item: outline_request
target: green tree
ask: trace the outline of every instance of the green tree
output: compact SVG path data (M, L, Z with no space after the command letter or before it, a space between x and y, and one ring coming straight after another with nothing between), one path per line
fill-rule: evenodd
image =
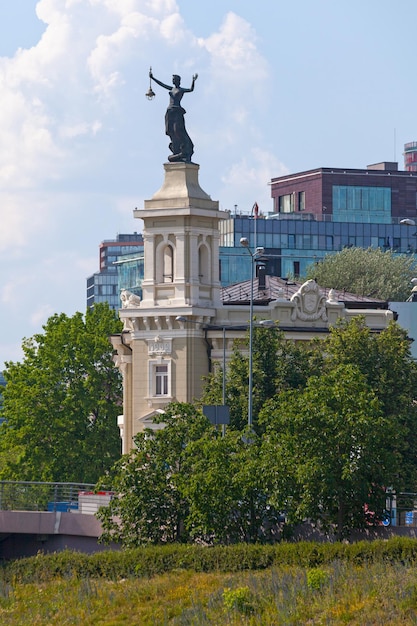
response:
M330 369L342 364L353 364L358 367L370 387L378 397L384 416L396 422L396 435L391 442L391 452L393 460L401 458L395 485L397 489L414 490L417 486L417 471L415 457L415 448L417 441L417 409L416 405L417 383L417 366L410 353L410 342L406 332L395 322L391 322L388 327L379 333L372 332L365 324L364 317L357 317L348 323L342 322L331 329L330 336L324 347L327 355L323 366Z
M275 528L276 515L274 510L269 504L268 489L264 475L260 472L261 460L260 440L253 432L243 437L241 432L228 429L223 438L216 433L203 437L190 446L187 462L188 469L182 490L188 501L189 512L186 523L192 538L208 542L227 544L245 541L252 543L271 539Z
M412 255L395 254L390 250L386 251L372 248L365 249L361 248L346 248L337 253L328 255L321 261L307 267L306 278L316 280L320 286L330 288L347 291L362 296L370 296L384 300L397 301L404 301L409 297L411 290L411 280L415 274L415 261Z
M248 364L237 343L228 369L226 395L234 420L224 438L193 405L172 404L161 417L165 428L136 435L136 448L117 463L103 480L119 494L100 514L104 529L104 540L122 541L126 545L198 540L209 542L261 541L273 535L277 511L285 511L293 522L309 518L328 527L336 526L340 535L370 522L365 515L367 508L377 520L384 505L384 486L414 488L417 465L413 453L417 424L414 396L417 381L415 365L411 357L406 333L394 322L380 333L372 332L360 317L331 329L328 339L315 342L306 349L288 341L278 329L254 328L254 391L259 418L254 432L247 432ZM209 404L222 403L222 373L219 367L209 379L204 401Z
M393 484L398 470L398 459L392 458L392 444L396 436L395 421L384 416L380 403L358 368L353 365L340 365L328 373L310 378L305 389L296 392L292 390L271 401L263 410L268 413L268 424L263 443L264 471L273 483L271 500L275 507L285 509L291 522L309 519L319 522L326 528L336 527L339 538L352 529L367 526L366 507L375 514L377 520L384 506L384 486Z
M138 433L135 438L135 448L128 454L123 456L103 478L100 483L115 490L118 496L111 501L109 507L103 508L97 514L103 525L102 541L117 541L128 547L153 543L167 543L177 541L187 541L189 537L186 527L186 521L188 513L188 501L183 495L183 487L186 480L186 458L189 447L192 442L200 439L208 431L215 431L207 419L191 405L183 403L171 403L160 418L165 426L159 430Z
M414 491L417 484L417 465L415 457L415 443L417 439L417 415L415 401L417 368L411 356L406 332L393 322L380 333L373 332L366 326L363 318L359 317L332 328L328 339L315 345L322 356L320 368L309 379L305 388L281 394L266 404L260 416L266 435L263 441L266 464L265 469L272 468L275 483L272 500L275 506L286 509L295 521L308 517L325 523L338 525L339 533L366 524L365 505L376 513L381 513L383 487L392 487L396 490Z
M120 322L107 304L98 304L84 315L77 313L72 317L61 314L50 317L43 328L44 332L23 341L23 362L7 362L4 374L7 384L4 390L4 403L2 414L5 420L0 429L0 447L3 463L1 473L2 479L84 482L94 483L120 456L120 439L117 424L122 395L120 375L114 365L109 335L121 330Z
M260 440L252 433L249 441L240 432L229 430L223 438L196 407L182 403L174 403L168 406L160 418L165 426L161 430L141 432L135 438L136 448L119 460L100 482L99 486L111 487L117 494L108 507L101 509L98 514L103 526L102 541L118 541L128 547L149 544L196 541L226 544L241 541L255 542L266 539L274 518L274 511L268 504L265 479L259 471L260 459Z

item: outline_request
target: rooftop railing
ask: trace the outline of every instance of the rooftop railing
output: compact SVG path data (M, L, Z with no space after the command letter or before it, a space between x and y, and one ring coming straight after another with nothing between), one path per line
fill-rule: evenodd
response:
M375 222L367 220L358 221L334 219L334 214L323 211L322 213L311 213L307 211L298 212L269 212L261 218L259 216L258 221L262 219L280 221L307 221L324 222L364 224L381 224L381 222ZM254 219L250 214L244 214L230 214L230 218L221 223L220 227L220 231L223 236L232 232L232 229L229 223L235 219L240 219L249 220L253 223ZM386 226L397 225L407 226L407 223L401 223L405 219L411 219L406 216L391 216L390 221L382 223ZM412 219L417 219L417 215Z

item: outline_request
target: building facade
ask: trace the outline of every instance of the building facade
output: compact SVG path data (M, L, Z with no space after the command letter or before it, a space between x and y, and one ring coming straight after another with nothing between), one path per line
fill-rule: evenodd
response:
M298 284L267 276L263 271L245 284L222 290L220 282L219 261L220 224L229 217L201 188L198 181L198 164L177 162L164 164L165 178L162 186L141 210L135 210L134 217L143 220L144 258L144 272L141 297L126 290L122 292L122 307L119 312L123 325L123 332L111 338L115 353L115 362L123 375L123 412L119 417L123 453L132 449L134 435L146 428L159 428L153 420L171 401L192 402L201 396L205 379L216 361L226 365L232 353L234 340L243 339L248 329L251 310L258 322L265 320L279 324L288 337L296 341L308 341L319 336L323 337L339 318L348 319L361 313L372 330L379 331L386 327L394 315L385 304L364 298L360 304L341 299L335 291L323 292L314 281ZM250 259L254 259L250 251L241 250Z
M417 172L398 170L398 163L390 162L381 162L363 169L322 168L275 178L271 182L271 191L274 213L309 213L324 221L330 215L333 222L347 222L388 224L404 218L415 218L417 213Z

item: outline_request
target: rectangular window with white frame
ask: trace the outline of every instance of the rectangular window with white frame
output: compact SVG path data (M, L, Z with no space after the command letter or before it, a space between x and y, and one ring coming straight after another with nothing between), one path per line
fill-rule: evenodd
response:
M171 360L159 360L149 361L149 395L153 397L171 397Z

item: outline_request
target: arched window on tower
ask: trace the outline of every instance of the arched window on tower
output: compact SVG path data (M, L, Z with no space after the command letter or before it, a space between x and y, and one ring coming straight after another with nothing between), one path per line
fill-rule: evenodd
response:
M199 281L205 284L209 284L211 280L210 266L209 257L209 252L208 248L206 244L200 244L198 251L198 258L199 266L198 264L199 276Z
M174 276L174 256L173 249L171 245L166 245L163 250L163 282L165 283L169 282L173 282Z

